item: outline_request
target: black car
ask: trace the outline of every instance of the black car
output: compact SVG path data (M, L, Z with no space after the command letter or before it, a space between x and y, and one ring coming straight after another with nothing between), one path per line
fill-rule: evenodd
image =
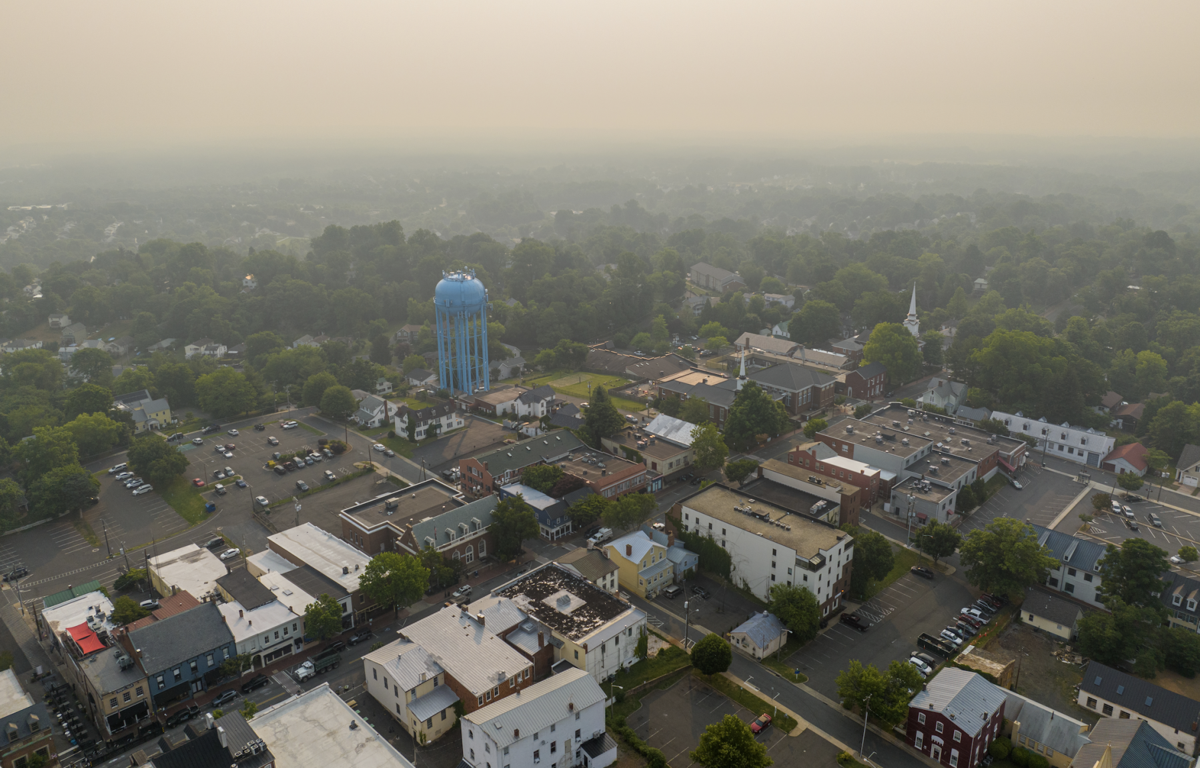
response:
M202 434L206 435L221 431L221 426L216 424L211 424L202 430Z
M171 442L182 439L185 433L179 432L173 434L167 438L168 442Z
M15 581L28 575L29 572L27 568L23 566L18 566L3 575L3 581L6 582Z
M840 623L844 624L853 628L861 633L867 631L871 625L870 623L853 613L843 613L839 618Z
M369 639L375 636L371 630L364 630L355 634L348 640L348 644L352 646L356 645Z
M708 599L709 593L703 588L699 586L693 586L691 591L694 596L703 599Z
M697 476L690 481L689 485L693 486L700 485L704 478Z
M200 714L200 708L195 705L189 705L168 717L165 724L166 728L171 728L186 722Z
M912 573L923 578L932 580L935 575L932 570L919 566L913 566L909 569Z
M258 423L260 424L254 424L254 429L257 431L265 431L266 427L265 424Z
M1139 530L1138 524L1134 520L1128 519L1124 520L1126 526L1131 530L1135 531Z
M259 674L244 683L241 689L243 694L247 694L269 684L270 680L266 675Z
M224 547L225 543L224 539L220 537L211 538L204 546L208 549L213 550Z
M213 699L210 706L215 709L219 708L225 704L237 698L239 694L235 691L231 689L224 692Z
M1127 493L1122 496L1126 501L1135 502L1144 501L1145 499L1139 495L1131 493Z
M287 470L281 465L276 465L273 469L274 472L279 475L287 475Z

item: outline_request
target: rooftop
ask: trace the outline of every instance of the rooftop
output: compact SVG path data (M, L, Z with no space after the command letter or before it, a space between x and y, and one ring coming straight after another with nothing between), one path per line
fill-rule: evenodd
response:
M597 586L578 574L556 563L549 563L492 591L491 596L509 598L523 611L562 636L578 642L616 622L634 624L643 614L622 600Z
M1091 742L1080 749L1071 764L1075 768L1092 768L1099 763L1107 768L1187 768L1195 764L1193 758L1174 749L1171 744L1148 723L1136 719L1102 718L1089 735ZM1105 753L1111 750L1111 762L1104 763Z
M268 547L284 554L290 554L290 559L297 560L319 571L328 578L338 583L348 592L357 591L359 579L371 557L349 544L309 522L268 536Z
M823 387L833 383L834 379L826 373L812 369L796 363L781 363L749 374L747 378L764 386L790 391L801 391L810 387Z
M682 447L665 439L654 439L652 443L650 436L644 433L644 430L633 426L628 426L612 436L605 438L605 442L621 445L647 456L664 461L680 455L690 449L690 447Z
M418 644L405 639L398 639L365 655L364 659L378 664L387 671L403 690L408 691L414 689L427 679L443 673L444 669L427 650Z
M1104 457L1101 463L1107 463L1122 459L1136 469L1144 472L1148 467L1145 457L1149 450L1140 443L1130 443L1123 446L1117 447Z
M817 556L823 550L829 550L849 534L808 518L791 515L785 508L764 502L754 502L750 496L717 484L708 487L681 502L683 506L726 522L737 528L761 535L765 538L793 549L799 557L810 559ZM735 507L752 508L753 514L738 512Z
M309 565L305 565L288 572L283 577L303 592L315 598L323 594L327 594L337 600L347 597L351 593L341 583L330 578L320 571Z
M475 457L493 475L501 475L508 471L515 471L534 464L543 463L552 463L556 460L567 455L571 451L585 446L574 434L563 430L556 430L541 436L509 445Z
M124 648L114 647L102 652L93 654L78 662L79 668L92 683L96 690L102 694L118 691L140 680L144 680L146 675L131 657L126 652Z
M662 550L664 557L667 548L660 544L656 544L644 531L638 530L629 533L615 540L604 545L606 550L630 561L640 563L645 555L657 547Z
M159 603L159 608L153 610L151 614L127 625L126 630L131 631L148 625L165 618L172 616L200 605L200 602L187 591L180 591L174 594L161 599Z
M276 757L277 764L289 768L327 768L331 766L354 766L358 768L412 768L412 763L392 746L325 684L300 694L259 712L253 719L253 729Z
M172 588L187 591L197 598L210 594L216 587L217 580L228 572L226 565L217 556L207 549L194 544L190 544L183 547L149 559L149 566L165 584Z
M297 571L293 570L285 574L275 571L263 573L259 578L263 584L271 590L277 601L285 605L298 615L302 615L306 607L316 601L314 597L291 581L289 577Z
M731 379L727 375L714 371L694 369L688 369L659 379L658 384L674 391L684 391L694 385L703 383L712 384Z
M643 430L648 434L682 447L691 447L693 440L692 433L697 428L695 424L663 414L661 414L644 426Z
M43 598L43 604L45 608L50 608L61 603L92 592L98 592L102 589L102 585L96 580L92 580L83 584L71 587Z
M473 398L476 403L484 403L492 406L496 406L514 401L527 390L521 387L504 387L477 394Z
M264 634L268 630L273 630L286 623L296 621L299 617L285 604L273 599L268 603L252 609L248 609L237 601L220 604L218 607L236 643L242 643L259 634ZM255 621L259 622L258 627L254 627Z
M404 489L395 489L365 501L359 502L343 510L341 514L353 520L368 531L385 524L401 529L406 525L439 515L450 509L463 506L460 494L454 489L432 478Z
M907 458L922 450L934 441L921 435L914 426L907 432L900 428L882 428L880 424L858 419L846 418L834 425L829 426L820 433L831 438L854 444L860 444L873 449Z
M618 566L611 560L603 556L598 550L579 547L557 558L555 562L576 570L585 578L595 583L599 581L609 574L618 570Z
M1200 702L1136 677L1091 660L1084 671L1080 689L1088 693L1111 702L1148 720L1153 720L1183 731L1192 732L1192 725L1200 721Z
M604 701L604 692L587 671L579 668L571 668L465 716L466 721L482 729L502 749L521 739L520 732L528 737L573 716L577 712Z
M11 668L0 672L0 718L5 717L34 705L34 698L23 690L14 671Z
M251 573L258 576L267 572L286 573L298 567L297 565L288 560L280 554L267 549L253 554L246 558L247 568Z
M977 734L986 723L988 717L1003 705L1006 699L1006 691L990 683L977 673L951 667L943 669L920 690L910 703L910 709L938 712L953 719L959 728L973 736Z
M450 509L435 517L426 517L411 524L413 536L418 545L422 547L432 542L440 546L449 543L448 533L456 530L460 535L466 532L488 528L492 521L492 513L498 502L498 497L494 494L478 500Z
M429 650L432 658L443 666L464 688L478 695L531 666L531 663L499 637L456 606L449 606L399 630L403 637Z
M193 658L233 642L233 637L225 624L215 603L205 603L188 611L159 621L128 634L128 639L133 649L138 652L144 669L149 673L156 673L173 665Z
M113 603L102 593L97 592L84 594L43 610L42 617L50 631L58 635L73 627L83 624L96 624L100 627L112 629L111 614L113 610Z
M1005 718L1020 725L1019 734L1069 757L1074 757L1082 747L1090 742L1086 732L1088 728L1086 723L1054 710L1017 693L1006 690Z
M764 611L755 614L740 625L731 630L734 633L744 633L760 648L764 648L771 642L787 631L786 627L783 622L769 612Z
M893 486L893 495L898 494L911 495L915 497L932 503L939 504L954 492L954 490L937 484L922 481L920 477L912 476Z
M612 481L615 476L625 477L645 470L645 466L604 452L584 447L554 462L567 472L588 482L598 483L602 486Z
M819 507L824 500L819 496L767 479L747 483L741 489L744 493L779 505L786 509L822 517L829 513L828 504ZM813 473L811 469L772 459L762 462L761 468L807 483L842 493L852 493L856 490L855 486L844 485L837 480Z
M1079 604L1038 586L1034 586L1027 589L1025 601L1021 604L1021 612L1030 613L1066 627L1072 627L1079 618L1085 613L1085 609Z
M952 453L976 460L989 454L992 446L1007 454L1025 445L1024 441L1012 437L995 435L973 426L961 423L953 418L911 409L899 403L892 403L864 417L866 421L881 426L908 432L910 437L914 433L928 438L935 443L939 442ZM968 441L967 445L962 444L964 439Z
M1053 530L1037 525L1031 525L1039 542L1050 550L1050 554L1061 563L1089 572L1098 573L1097 563L1106 555L1106 545L1076 537L1070 534Z
M216 581L218 585L246 610L252 610L276 600L271 591L255 578L245 569L238 569L227 574Z

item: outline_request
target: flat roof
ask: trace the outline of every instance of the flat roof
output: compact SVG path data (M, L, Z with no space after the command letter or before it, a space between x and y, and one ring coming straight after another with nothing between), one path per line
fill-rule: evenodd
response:
M117 691L146 678L145 674L137 663L129 663L132 659L123 648L118 646L92 655L78 661L77 664L99 693L104 694ZM121 665L122 659L128 660L124 669Z
M194 596L198 598L210 593L216 588L218 579L228 573L228 568L217 556L207 549L194 544L189 545L149 559L149 566L167 586L190 592Z
M920 485L920 477L912 476L893 487L893 496L899 493L906 495L912 495L918 498L935 503L939 503L946 499L953 491L937 484L930 483L927 489Z
M280 547L292 555L342 586L348 593L356 591L364 568L370 561L370 557L353 546L311 523L306 523L267 537L268 545L273 549Z
M256 713L252 729L264 741L279 765L291 768L326 768L330 766L354 766L358 768L412 768L413 764L373 729L367 720L359 715L325 684Z
M11 668L0 673L0 717L6 717L34 705L33 697L24 691L14 671Z
M835 546L849 534L803 516L797 517L784 508L761 501L751 503L752 497L718 484L708 487L696 494L681 501L683 506L725 522L732 526L758 534L765 538L793 549L799 557L810 559ZM751 506L758 515L766 516L766 520L736 511L735 507Z
M867 447L905 457L912 456L934 441L922 436L915 426L909 432L904 430L882 425L878 423L849 418L826 428L820 434L849 443L861 444Z
M597 450L584 448L572 452L566 457L554 462L564 470L586 481L602 483L608 483L612 477L633 474L633 470L644 472L646 466Z
M299 616L284 603L273 600L254 609L244 609L240 602L223 603L218 607L235 641L241 643L268 630L272 630L286 623L300 620ZM257 621L259 625L257 629L252 624Z
M817 461L827 465L839 468L856 475L878 475L880 470L864 462L862 462L842 456L832 456L828 458L818 458Z
M87 623L89 616L102 617L100 625L112 630L111 617L114 605L102 592L90 592L43 610L42 616L50 630L56 634L64 633L68 628Z
M458 491L433 478L404 489L395 489L369 500L357 503L342 510L343 514L367 529L372 529L385 524L399 528L443 513L464 504Z
M642 434L640 430L629 427L605 439L639 452L643 455L662 460L669 459L689 451L691 447L681 447L664 439L656 439L653 443L649 443L650 436ZM640 446L636 443L640 440L646 441L646 445Z
M925 412L896 403L892 403L866 416L864 420L881 426L894 428L894 421L902 426L909 426L908 432L928 437L932 442L940 442L951 447L951 452L978 459L989 454L993 447L1006 453L1025 445L1024 441L1006 436L995 435L978 428L957 422L951 417ZM973 451L966 451L962 439L968 439ZM914 416L909 416L910 411L914 412ZM910 425L909 418L914 419Z
M689 387L693 385L703 383L714 384L720 380L726 380L731 378L724 374L713 371L693 369L688 369L664 377L658 380L658 384L675 383Z
M841 492L846 491L846 485L837 480L822 475L816 474L809 468L792 464L774 459L768 459L760 465L764 470L776 472L806 483ZM798 489L793 490L789 487L789 491L814 499L821 499L814 494L809 494ZM850 494L857 490L857 486L850 486L849 490ZM786 504L785 508L795 508L795 504ZM815 477L815 482L808 480Z
M973 468L977 466L978 458L964 458L935 448L923 459L909 466L907 471L922 473L930 480L948 484L952 483L968 473Z
M739 489L749 496L770 503L797 514L810 515L814 517L824 518L834 510L840 508L840 503L822 499L813 495L767 478L763 478L746 484ZM818 503L824 503L823 507L814 509ZM857 491L853 486L850 491Z
M314 597L290 580L287 575L276 572L266 572L259 577L261 581L272 593L279 602L285 605L298 615L303 615L305 608L316 601Z
M491 596L509 598L524 612L552 630L576 642L580 641L616 622L624 622L627 618L635 623L642 614L629 604L592 583L574 571L552 562L494 590Z
M284 573L294 570L298 566L279 554L268 549L251 555L246 558L247 568L252 574L261 577L261 575L269 572Z

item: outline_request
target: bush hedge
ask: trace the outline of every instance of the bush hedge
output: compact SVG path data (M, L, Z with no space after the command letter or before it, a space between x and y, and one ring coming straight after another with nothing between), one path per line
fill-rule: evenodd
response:
M1012 751L1012 743L1008 738L1002 737L992 742L988 750L992 758L996 760L1003 760L1007 758Z

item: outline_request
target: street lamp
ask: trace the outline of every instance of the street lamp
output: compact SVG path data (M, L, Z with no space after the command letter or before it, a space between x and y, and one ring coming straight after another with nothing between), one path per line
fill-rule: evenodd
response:
M623 686L616 685L615 683L610 683L610 695L611 693L611 689L615 688L619 689L623 691L625 690ZM615 695L611 696L614 700L615 703Z
M777 718L778 710L777 699L781 692L777 692L772 698L774 705L774 711L773 720Z
M867 721L869 717L869 701L872 695L868 695L865 700L863 709L864 711L864 727L859 753L861 758L864 754L866 730L867 730Z

